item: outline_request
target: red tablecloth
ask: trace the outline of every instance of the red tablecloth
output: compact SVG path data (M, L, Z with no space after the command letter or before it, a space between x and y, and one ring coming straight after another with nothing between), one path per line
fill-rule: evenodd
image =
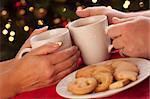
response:
M110 96L102 99L150 99L149 88L149 78L148 78L139 84L129 89L119 93L112 96ZM13 98L16 99L64 99L63 97L59 96L56 92L56 87L55 85L53 86L44 88L36 90L29 92L23 93ZM115 54L111 56L112 60L114 58L118 58L120 57L119 54Z

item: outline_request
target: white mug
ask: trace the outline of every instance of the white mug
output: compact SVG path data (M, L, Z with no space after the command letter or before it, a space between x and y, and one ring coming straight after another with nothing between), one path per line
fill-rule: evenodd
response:
M36 35L32 37L31 37L30 41L31 45L31 48L26 48L21 51L19 55L19 60L23 55L25 53L30 52L30 51L43 45L51 42L53 43L54 42L62 42L63 44L60 48L59 50L63 50L63 49L71 47L72 45L70 34L68 29L66 28L56 28L58 29L54 29L46 31L42 33Z
M69 23L68 27L70 31L70 32L75 44L79 47L84 63L88 65L97 63L102 61L108 58L109 57L109 53L108 49L110 44L110 39L106 34L106 29L108 25L107 16L103 15L96 15L98 16L94 16L83 18L78 19L70 23Z

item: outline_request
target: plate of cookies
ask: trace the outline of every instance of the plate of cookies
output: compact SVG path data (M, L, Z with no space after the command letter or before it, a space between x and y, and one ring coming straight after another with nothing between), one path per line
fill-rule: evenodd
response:
M146 60L147 59L135 58L121 58L119 59L115 59L109 60L95 64L86 66L70 74L64 78L57 84L56 88L56 92L61 96L67 98L98 98L110 96L112 95L128 89L128 88L132 87L141 82L145 79L150 75L150 61Z

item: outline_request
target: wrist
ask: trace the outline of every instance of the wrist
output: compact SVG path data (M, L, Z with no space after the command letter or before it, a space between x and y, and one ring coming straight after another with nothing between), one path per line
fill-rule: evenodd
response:
M0 81L1 79L0 84L0 98L4 99L2 98L6 99L4 98L9 98L15 96L17 94L16 87L14 84L15 83L9 80L10 76L6 75L8 74L3 74L2 76L1 74Z
M2 72L0 74L0 99L4 99L9 98L14 96L18 93L17 89L17 85L13 76L13 72L12 74L13 68L11 68L7 70L8 71ZM11 60L7 61L7 66L10 67L14 67L13 64L14 66L14 62L13 61L15 60Z

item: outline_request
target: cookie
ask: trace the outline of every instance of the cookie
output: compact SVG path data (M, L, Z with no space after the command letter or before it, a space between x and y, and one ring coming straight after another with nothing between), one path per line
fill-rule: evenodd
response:
M108 89L110 84L113 82L113 77L111 73L107 72L100 72L96 75L95 76L95 77L98 82L98 84L94 91L97 92L99 92L104 91Z
M114 75L115 79L118 80L127 79L133 81L137 80L137 77L138 73L133 71L121 70L123 71L115 72Z
M69 83L68 87L68 91L72 92L73 94L80 95L86 94L92 92L96 87L97 86L97 82L95 78L86 78L80 77L82 78L78 78L74 81L70 83Z
M95 69L92 74L93 75L95 75L99 73L100 72L108 72L113 74L114 70L111 65L97 65L95 68Z
M83 68L79 70L78 70L75 76L76 78L83 77L92 77L92 73L95 71L95 67L97 66L87 66Z
M113 83L109 85L109 89L115 89L120 88L126 85L131 81L127 79L122 79L124 80L121 80L114 82Z
M119 71L126 70L137 72L139 72L139 71L138 67L134 64L130 62L124 61L113 61L115 62L111 65L115 68L115 72Z

